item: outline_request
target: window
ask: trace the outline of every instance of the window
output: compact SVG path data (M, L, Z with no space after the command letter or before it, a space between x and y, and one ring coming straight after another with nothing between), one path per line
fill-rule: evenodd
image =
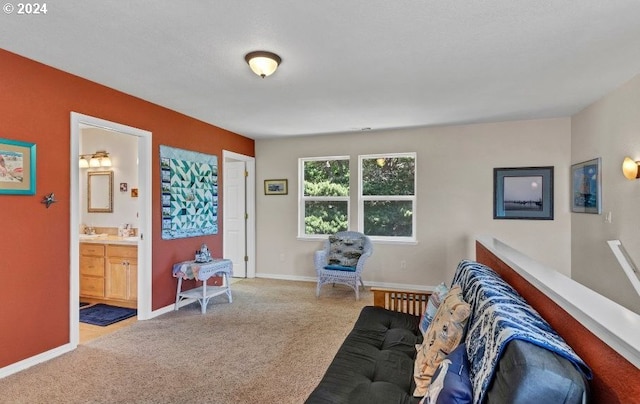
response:
M359 156L359 197L358 212L359 228L372 239L400 241L415 241L416 174L415 176L416 153L401 153L397 154L370 155Z
M299 237L332 234L339 231L347 230L349 222L349 181L350 177L348 156L304 158L299 160L300 185L299 226Z

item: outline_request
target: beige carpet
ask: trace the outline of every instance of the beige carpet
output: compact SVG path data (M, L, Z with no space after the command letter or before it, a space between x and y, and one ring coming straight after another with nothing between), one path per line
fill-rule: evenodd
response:
M318 383L343 340L352 327L362 307L373 303L371 291L361 291L360 300L356 303L353 290L344 286L324 285L320 299L315 298L315 283L254 279L248 279L232 284L233 304L228 304L222 295L211 300L206 315L200 314L199 304L195 303L151 320L143 321L90 342L67 354L0 380L0 403L283 403L302 403Z

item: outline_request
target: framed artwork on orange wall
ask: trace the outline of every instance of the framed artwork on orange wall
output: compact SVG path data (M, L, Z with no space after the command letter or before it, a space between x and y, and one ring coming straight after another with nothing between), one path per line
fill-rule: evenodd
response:
M0 139L0 194L34 195L36 191L36 144L30 143L5 139Z

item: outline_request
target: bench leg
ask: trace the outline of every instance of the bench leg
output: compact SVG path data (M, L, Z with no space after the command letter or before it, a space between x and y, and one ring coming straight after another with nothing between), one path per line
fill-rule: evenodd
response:
M230 283L229 277L227 273L223 273L223 276L226 287L226 295L228 296L229 302L230 303L232 303L232 297Z
M207 282L205 279L203 282L203 289L202 287L203 294L201 302L200 300L201 308L201 313L204 314L206 313L207 306L208 302L207 293L206 288L207 290Z
M179 307L178 302L179 304L180 298L181 287L182 281L182 277L178 278L177 288L176 297L175 307L175 311L178 311Z

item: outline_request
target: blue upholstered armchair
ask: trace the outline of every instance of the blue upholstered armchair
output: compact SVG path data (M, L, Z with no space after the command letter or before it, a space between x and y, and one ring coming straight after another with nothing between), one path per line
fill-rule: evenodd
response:
M362 233L351 231L343 231L329 236L325 243L324 249L315 252L314 257L314 262L318 279L317 283L316 296L319 296L322 285L328 283L334 284L337 283L344 284L354 289L357 301L359 298L359 288L361 284L364 289L364 286L361 277L365 262L373 251L372 244L369 238Z

